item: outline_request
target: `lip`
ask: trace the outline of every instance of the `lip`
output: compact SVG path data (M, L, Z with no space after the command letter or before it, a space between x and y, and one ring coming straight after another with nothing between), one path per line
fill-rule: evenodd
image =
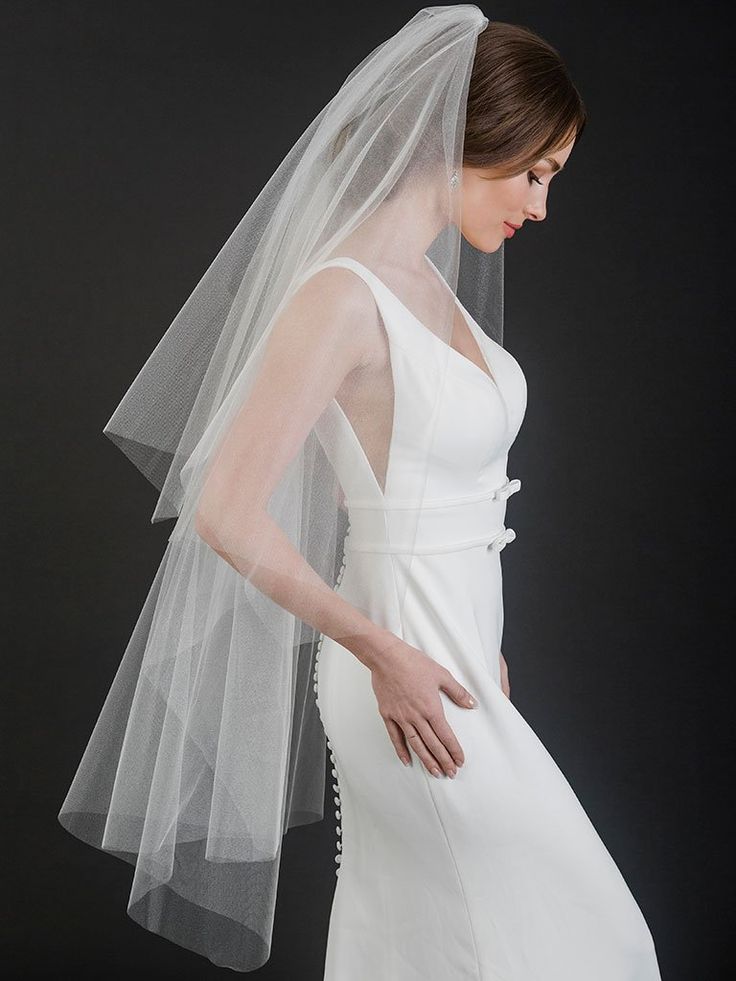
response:
M504 221L503 223L505 226L505 233L506 237L512 237L521 225L517 226L512 225L508 222Z

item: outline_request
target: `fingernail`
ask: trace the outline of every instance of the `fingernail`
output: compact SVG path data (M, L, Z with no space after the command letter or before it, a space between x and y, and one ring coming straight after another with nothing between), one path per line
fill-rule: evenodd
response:
M454 770L450 770L448 776L452 779L454 779L457 771Z
M410 764L410 760L408 759L403 759L402 761L405 766L407 766Z
M431 772L435 777L439 777L440 775L440 770L436 768L432 768Z
M467 701L470 707L474 707L478 704L477 703L476 699L471 695L469 695Z

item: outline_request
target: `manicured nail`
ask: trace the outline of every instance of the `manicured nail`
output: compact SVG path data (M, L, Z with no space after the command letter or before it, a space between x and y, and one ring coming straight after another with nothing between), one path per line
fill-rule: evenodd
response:
M402 761L405 766L407 766L410 764L410 760L407 758L402 759Z
M469 706L474 708L477 704L477 703L476 699L471 695L469 695L467 701Z
M439 777L440 775L440 770L437 768L432 768L431 772L435 777Z

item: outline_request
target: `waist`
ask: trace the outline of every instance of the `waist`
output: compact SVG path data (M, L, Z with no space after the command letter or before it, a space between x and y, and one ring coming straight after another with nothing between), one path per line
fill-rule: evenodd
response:
M379 502L346 501L349 517L349 531L345 543L345 551L429 554L483 545L499 550L516 537L514 530L504 526L507 498L521 488L521 481L515 477L490 491L486 490L470 496L451 499L428 499L422 502L385 499Z

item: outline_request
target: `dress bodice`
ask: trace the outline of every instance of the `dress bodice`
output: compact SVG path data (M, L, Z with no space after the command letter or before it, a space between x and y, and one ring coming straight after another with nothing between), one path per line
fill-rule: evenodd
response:
M493 494L507 486L507 454L521 426L526 408L527 389L523 371L512 355L484 333L456 296L456 301L488 366L490 375L423 325L375 273L353 258L344 256L326 260L311 271L338 265L352 270L364 280L375 297L388 337L394 393L394 414L384 492L379 486L357 436L339 403L333 400L316 427L318 435L342 485L353 525L357 516L364 525L373 521L372 538L386 523L386 511L392 514L397 527L388 530L388 541L397 544L400 524L406 525L412 505L422 507L422 522L434 542L439 533L444 541L450 531L443 517L443 506L453 506L455 533L464 540L482 525L485 532L502 527L505 502ZM356 511L374 512L372 519ZM454 506L466 503L472 507L459 509Z

